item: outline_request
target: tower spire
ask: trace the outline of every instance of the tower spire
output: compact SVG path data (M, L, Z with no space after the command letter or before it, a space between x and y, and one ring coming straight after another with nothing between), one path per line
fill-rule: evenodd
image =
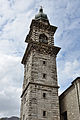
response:
M35 14L35 19L43 19L48 20L47 16L44 12L43 14L43 9L41 5L40 7L39 12L36 16Z
M43 9L41 5L39 11L39 12L43 13Z

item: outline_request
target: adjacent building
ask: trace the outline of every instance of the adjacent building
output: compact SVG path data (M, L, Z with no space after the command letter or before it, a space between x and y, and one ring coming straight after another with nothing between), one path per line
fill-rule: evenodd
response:
M72 85L63 92L60 96L60 114L61 120L80 120L80 77L77 77L72 83Z

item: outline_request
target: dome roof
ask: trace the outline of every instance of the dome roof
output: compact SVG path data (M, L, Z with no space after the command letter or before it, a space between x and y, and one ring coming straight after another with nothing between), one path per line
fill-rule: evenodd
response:
M47 15L43 13L42 5L41 7L38 14L36 16L35 14L35 19L42 19L40 18L48 20Z

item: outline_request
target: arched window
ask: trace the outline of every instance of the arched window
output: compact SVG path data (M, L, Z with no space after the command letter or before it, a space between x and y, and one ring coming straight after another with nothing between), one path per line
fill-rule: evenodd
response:
M46 35L44 34L40 34L39 38L39 42L42 42L47 44L48 43L48 39Z

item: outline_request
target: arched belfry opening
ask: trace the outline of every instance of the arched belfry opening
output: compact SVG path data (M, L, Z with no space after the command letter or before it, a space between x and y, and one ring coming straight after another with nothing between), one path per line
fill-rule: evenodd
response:
M40 34L39 37L39 42L48 44L48 37L43 33L44 34Z

